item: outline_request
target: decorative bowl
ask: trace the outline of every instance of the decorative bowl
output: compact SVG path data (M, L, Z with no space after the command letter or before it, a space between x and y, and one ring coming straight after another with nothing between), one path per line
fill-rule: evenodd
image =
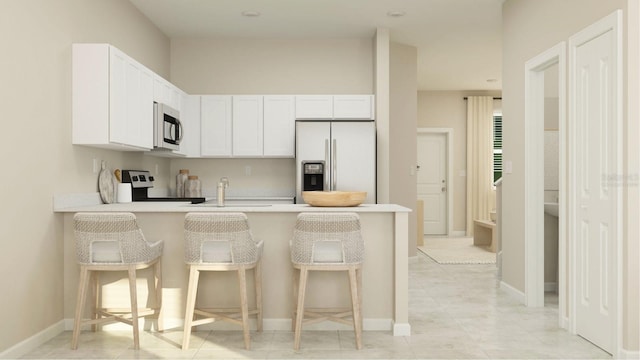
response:
M366 198L367 192L349 191L305 191L301 193L304 201L311 206L324 207L348 207L357 206L363 203Z

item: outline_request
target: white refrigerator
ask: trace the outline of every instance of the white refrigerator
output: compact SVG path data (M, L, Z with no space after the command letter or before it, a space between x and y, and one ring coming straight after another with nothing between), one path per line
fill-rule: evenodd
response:
M323 161L325 165L325 190L336 191L367 191L366 203L376 204L376 130L374 121L340 121L296 121L296 203L303 204L302 194L302 163L306 161Z

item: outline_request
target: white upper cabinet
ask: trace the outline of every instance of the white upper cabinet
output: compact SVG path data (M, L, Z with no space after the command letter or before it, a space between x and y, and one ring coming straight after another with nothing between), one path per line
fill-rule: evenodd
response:
M295 97L296 104L295 105L295 109L296 119L333 119L333 99L331 95L300 95Z
M201 104L201 117L200 121L201 127L200 131L201 139L201 157L230 157L232 154L232 96L204 95L200 98Z
M153 101L165 104L179 111L181 107L182 96L183 92L177 87L158 75L154 75L154 81L153 94L154 98Z
M350 120L372 120L375 118L374 113L374 99L373 95L301 95L296 97L296 119L305 120L305 119Z
M232 155L235 157L261 157L263 154L263 96L244 95L242 96L233 96L233 124L232 131L233 135L232 148L233 148Z
M181 97L180 116L184 131L178 154L191 158L199 158L201 154L201 96L190 95L183 93Z
M342 119L349 120L355 120L359 119L366 120L370 120L374 119L374 106L373 95L335 95L333 98L333 117L338 120Z
M107 44L73 44L72 91L72 140L73 144L88 145L121 150L149 150L153 148L153 72L114 47Z
M264 157L295 157L295 105L294 96L278 95L272 95L268 96L264 96L264 133Z

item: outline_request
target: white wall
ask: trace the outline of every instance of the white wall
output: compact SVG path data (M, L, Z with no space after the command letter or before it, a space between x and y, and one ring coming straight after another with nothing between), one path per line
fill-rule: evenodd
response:
M106 159L112 167L139 166L147 162L139 155L127 156L111 151L93 149L71 145L71 43L76 42L105 42L112 43L159 73L167 75L169 68L169 43L163 34L144 17L127 0L4 0L0 6L0 42L3 47L0 70L3 121L4 141L1 220L0 233L0 269L4 275L0 279L0 316L3 324L0 328L0 352L62 320L63 299L62 216L52 213L52 196L57 193L97 192L97 175L91 171L92 158ZM168 162L160 161L161 168L168 167Z
M573 34L618 9L625 11L623 30L625 43L628 35L627 28L629 16L626 11L628 5L635 1L619 0L602 1L598 0L507 0L503 6L503 104L504 158L513 162L513 173L505 176L503 184L503 226L502 233L503 255L503 281L518 290L524 291L524 181L524 65L526 61L562 41L567 41ZM637 198L624 197L625 234L620 240L625 250L623 261L625 285L623 290L624 326L622 337L624 349L638 351L639 340L637 320L638 316L637 225L638 209ZM624 146L626 170L638 171L638 158L636 144L639 136L638 131L629 134ZM635 42L632 46L635 52L634 63L629 65L637 76L638 56L638 36L634 33ZM635 119L625 114L625 129L631 127L637 131L637 111ZM638 76L625 81L625 95L629 91L626 86L634 85L636 97ZM625 112L629 102L637 103L637 99L629 93L629 101L624 99ZM633 25L637 27L638 10L635 6ZM637 196L637 188L624 189ZM627 79L629 72L625 67L622 78ZM637 250L634 255L630 257L629 249ZM625 46L624 57L629 49Z

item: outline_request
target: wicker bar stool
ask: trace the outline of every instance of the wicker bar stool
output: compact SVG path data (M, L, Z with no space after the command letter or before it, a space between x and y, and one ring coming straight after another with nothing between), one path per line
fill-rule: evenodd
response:
M294 309L292 317L292 329L294 333L294 349L299 351L302 325L328 320L354 326L356 345L357 350L362 348L362 325L361 304L362 264L364 256L364 242L362 238L359 218L356 213L300 213L297 218L291 243L291 258L294 269ZM305 309L305 295L309 271L347 271L349 276L351 299L351 307L343 309ZM351 321L343 318L352 317Z
M97 329L96 325L105 322L117 321L132 325L133 329L134 348L139 350L139 339L138 318L153 315L157 320L157 329L162 331L162 319L160 315L162 296L161 258L163 247L163 241L152 243L147 242L137 223L135 215L131 213L79 213L74 216L74 228L76 243L77 260L80 266L80 275L71 348L77 349L81 326L85 324L91 324L93 332ZM100 287L98 273L105 271L128 271L131 309L109 309L100 307ZM136 285L136 270L148 268L154 266L155 308L138 308ZM93 288L94 300L92 304L92 319L82 320L83 311L90 281Z
M242 325L245 345L246 349L250 349L249 315L257 315L257 330L262 332L262 296L261 261L263 241L255 242L251 233L246 215L242 213L187 213L185 217L184 229L185 235L185 262L189 265L190 271L186 307L185 322L182 349L188 349L192 327L220 320ZM237 271L240 291L240 307L231 309L212 309L196 308L196 298L200 271ZM254 268L256 304L256 309L248 309L246 271ZM202 318L194 320L194 315Z

